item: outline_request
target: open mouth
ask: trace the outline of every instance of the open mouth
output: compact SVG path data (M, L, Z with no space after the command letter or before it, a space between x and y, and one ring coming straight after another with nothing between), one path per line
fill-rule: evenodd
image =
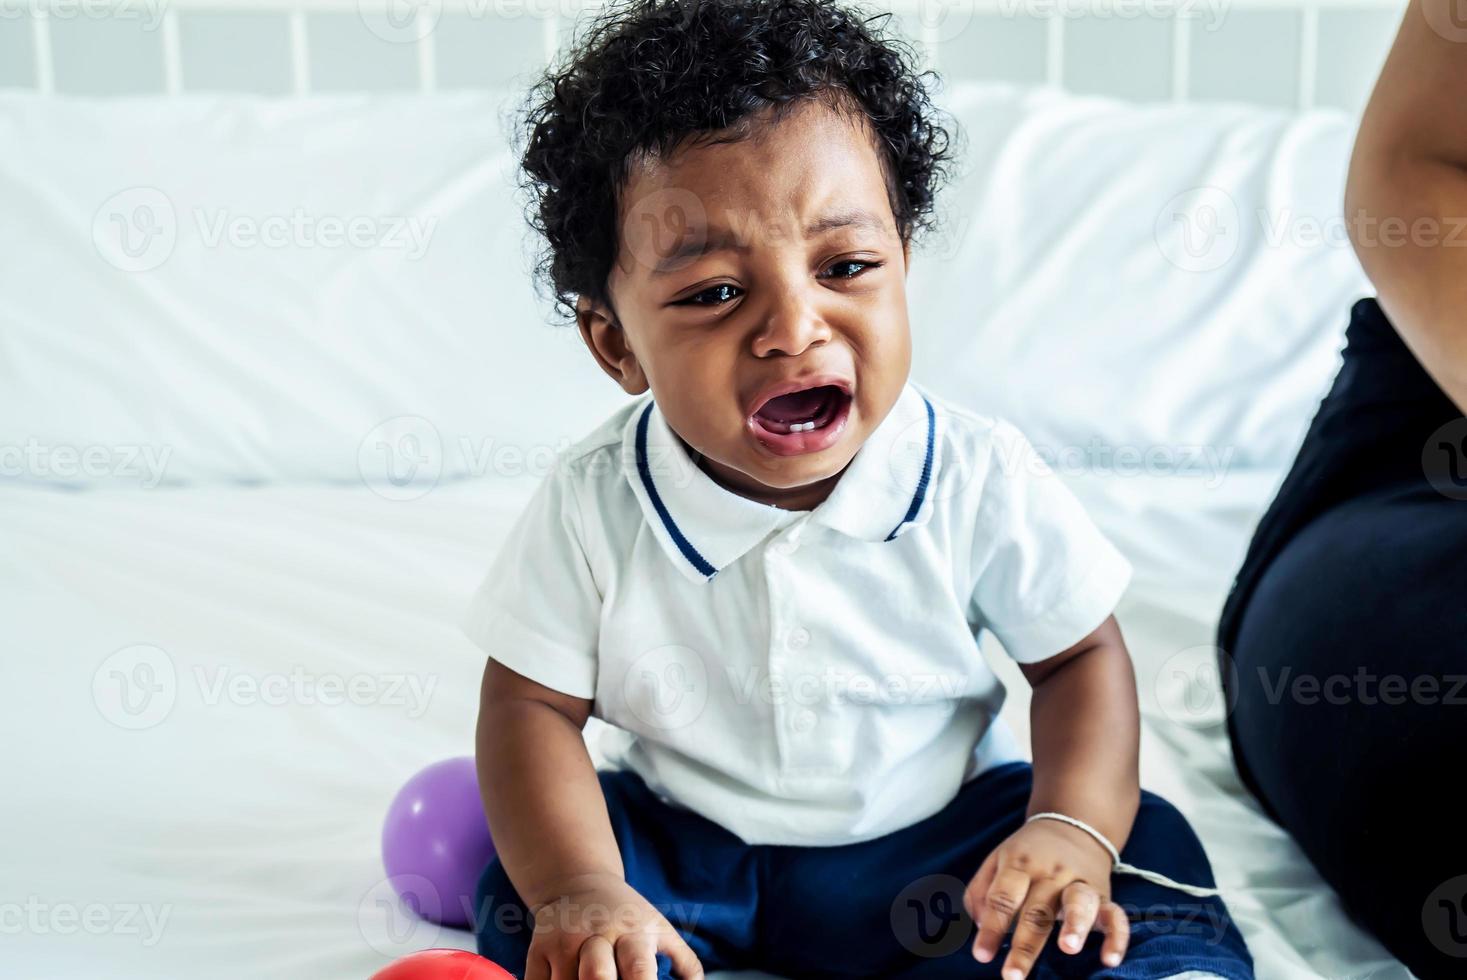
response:
M749 426L754 436L762 445L780 455L792 455L818 451L834 443L843 429L850 411L851 395L843 387L835 384L825 384L786 393L770 398L758 406L749 420Z

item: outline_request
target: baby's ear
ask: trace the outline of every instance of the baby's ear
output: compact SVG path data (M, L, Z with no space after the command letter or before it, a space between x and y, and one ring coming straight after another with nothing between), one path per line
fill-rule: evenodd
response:
M640 394L648 390L648 384L640 364L631 347L626 333L616 318L614 311L583 296L577 299L577 324L583 340L600 367L629 394Z

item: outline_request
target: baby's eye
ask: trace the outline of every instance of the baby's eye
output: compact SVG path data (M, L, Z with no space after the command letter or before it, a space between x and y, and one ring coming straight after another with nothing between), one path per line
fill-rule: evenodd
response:
M849 279L861 274L868 269L880 267L880 263L868 262L856 260L844 260L834 264L831 268L832 272L843 267L848 267L853 266L860 267L858 272L847 275L836 275L832 278Z
M678 302L673 305L698 305L702 306L719 305L733 298L724 294L728 291L736 291L737 287L725 283L716 285ZM715 296L721 297L712 303L701 301L706 297Z

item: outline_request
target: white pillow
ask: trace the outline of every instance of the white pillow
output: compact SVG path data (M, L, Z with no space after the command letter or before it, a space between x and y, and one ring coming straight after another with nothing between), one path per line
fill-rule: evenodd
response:
M86 99L0 95L0 257L0 477L139 485L216 480L364 480L391 497L420 496L439 478L466 475L533 476L624 397L583 352L574 329L553 328L530 280L531 237L523 219L503 123L521 95L518 91L381 97ZM1211 105L1135 106L1111 100L965 82L939 98L956 110L967 136L966 175L938 200L956 233L915 254L909 290L917 347L914 375L945 395L1011 419L1057 463L1186 468L1208 452L1231 465L1283 466L1332 370L1348 303L1365 285L1347 244L1268 246L1266 217L1337 216L1351 133L1346 117ZM1222 205L1224 237L1189 255L1170 216L1187 209L1189 189L1211 186L1201 203Z
M1137 474L1287 466L1337 365L1350 303L1371 291L1348 244L1341 215L1344 180L1355 122L1335 110L1294 113L1233 104L1135 104L1050 91L975 84L958 86L943 100L957 116L967 142L964 174L939 201L949 228L914 257L908 284L917 336L914 371L942 394L1015 422L1050 460L1068 468Z
M21 478L142 485L213 480L367 480L391 496L419 496L440 476L468 474L522 476L545 470L554 451L587 431L624 396L584 352L575 328L553 329L531 283L528 232L514 193L513 165L501 127L505 96L470 93L424 97L72 99L16 94L0 98L0 214L0 425L0 473Z

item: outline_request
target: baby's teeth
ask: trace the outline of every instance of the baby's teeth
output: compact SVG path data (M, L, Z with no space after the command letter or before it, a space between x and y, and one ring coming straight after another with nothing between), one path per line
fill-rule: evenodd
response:
M790 425L790 432L799 432L813 430L816 426L815 420L802 423L794 423Z

